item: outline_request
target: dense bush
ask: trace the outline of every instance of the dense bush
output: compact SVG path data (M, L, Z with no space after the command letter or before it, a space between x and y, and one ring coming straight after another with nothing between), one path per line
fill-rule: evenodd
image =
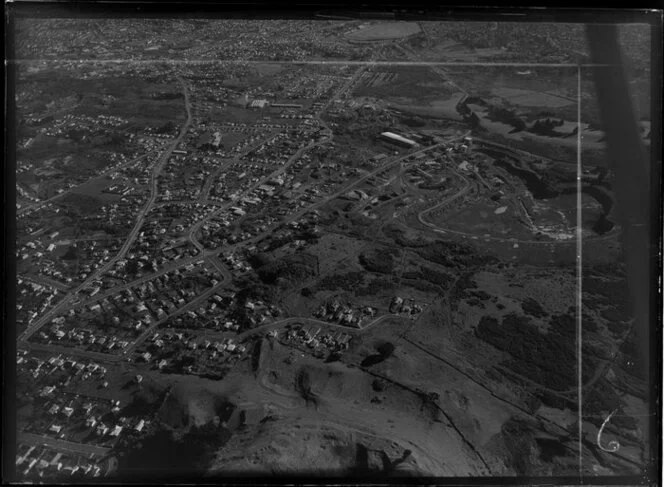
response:
M368 367L382 362L391 356L392 356L395 350L395 346L389 342L384 342L376 347L377 353L368 356L363 359L360 365L363 367Z
M542 318L548 316L548 312L544 311L539 302L538 302L532 298L528 298L522 302L521 305L522 308L525 313L538 318Z
M611 303L619 307L627 307L628 303L629 290L625 279L616 280L614 279L605 280L592 276L583 276L582 284L584 293L593 294L603 296ZM618 271L618 269L607 268L607 271Z
M327 275L316 284L316 290L332 290L341 289L348 290L356 288L363 282L365 273L361 272L348 272L350 273Z
M178 438L173 432L163 428L158 429L155 433L129 445L119 456L119 462L117 476L120 480L135 479L138 471L145 478L155 477L163 478L169 475L203 474L207 469L217 450L230 439L231 434L227 429L209 424L201 426L193 425L186 434Z
M464 244L453 242L446 242L438 241L426 245L416 251L420 256L425 259L447 267L462 268L466 268L470 266L477 266L495 262L495 258L478 254L471 246Z
M376 348L379 354L384 357L386 358L390 356L394 353L396 346L390 342L385 342L376 347Z
M595 420L601 424L602 420L601 417L621 408L624 404L620 397L616 392L614 388L606 379L602 378L595 383L585 395L583 402L584 410L585 414L599 417Z
M382 249L375 249L363 252L359 256L360 264L369 271L385 274L391 274L394 269L394 258L396 251L390 248L386 248Z
M440 287L436 285L432 284L427 281L421 279L411 280L403 283L419 291L427 293L433 293L437 294L441 293Z
M300 280L317 275L317 259L314 255L303 253L298 253L289 255L275 261L270 262L258 269L258 274L262 281L267 284L274 284L280 277L291 281Z
M440 272L425 266L420 267L422 278L433 284L439 285L445 287L454 279L448 274L443 272Z
M513 357L505 365L515 372L554 390L567 390L575 385L575 357L574 342L569 340L567 336L558 333L542 334L536 327L530 324L530 318L512 313L504 317L500 326L497 319L489 316L482 317L476 330L477 336L500 350L508 353Z
M424 241L418 238L408 238L404 230L403 230L398 226L393 224L389 224L384 226L381 230L385 236L393 240L397 244L402 247L407 247L418 248L423 247L427 244Z
M488 109L487 117L492 121L496 121L510 125L517 131L523 131L526 127L526 123L513 110L501 107L490 105Z
M640 379L646 379L645 373L649 364L644 362L644 353L639 349L640 347L635 330L632 331L623 342L620 347L620 350L622 354L621 368L628 373Z

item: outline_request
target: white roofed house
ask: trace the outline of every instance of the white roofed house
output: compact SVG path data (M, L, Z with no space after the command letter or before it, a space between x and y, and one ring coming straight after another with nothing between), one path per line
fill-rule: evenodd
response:
M98 436L103 436L107 434L109 430L108 425L107 427L104 423L100 423L97 425L96 432Z
M134 431L140 432L142 431L145 425L145 420L141 419L137 424L134 429L136 430Z

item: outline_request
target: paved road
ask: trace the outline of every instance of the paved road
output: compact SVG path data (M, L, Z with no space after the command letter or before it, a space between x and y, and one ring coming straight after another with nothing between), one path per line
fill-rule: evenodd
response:
M93 453L100 456L104 456L110 453L111 449L104 447L88 444L77 443L64 440L60 440L25 432L20 432L18 436L18 441L24 444L37 446L44 445L51 447L57 450L65 450L86 455Z
M367 66L363 65L347 80L323 106L316 114L315 118L329 135L318 142L314 142L300 149L288 159L286 163L270 174L266 176L245 191L245 193L249 193L261 185L279 175L287 169L305 152L317 146L322 145L332 140L333 136L330 128L320 117L323 112L337 99L353 86L354 84L366 70ZM218 210L210 214L190 228L189 235L190 241L201 251L205 251L204 247L198 241L195 237L195 233L205 221L226 210L236 203L232 202L221 206ZM265 231L248 240L216 250L217 252L223 250L233 252L239 247L245 246L261 239L280 224L275 224ZM292 221L301 216L313 208L309 205L307 208L291 216L287 221ZM278 134L274 134L269 139L273 138Z
M179 136L160 159L153 173L151 198L140 213L137 223L125 244L118 254L102 268L71 292L69 297L44 316L20 337L23 342L50 318L78 292L99 276L124 255L140 229L142 221L154 204L157 192L156 178L161 168L186 132L191 119L190 113L189 96L181 79L185 90L188 118ZM221 249L207 250L203 249L200 255L175 262L165 267L158 272L114 288L83 302L83 304L94 302L178 268L204 258L211 257L212 264L228 279L232 277L226 268L216 258L220 250L234 250L239 247L248 245L265 237L276 225L249 240ZM444 144L440 143L395 158L382 166L353 181L342 189L318 202L308 206L291 215L287 220L292 221L339 196L381 172L388 170L395 164L413 155L432 150ZM124 353L125 356L136 348L160 325L173 316L186 311L206 299L216 291L219 286L216 286L172 314L149 327ZM247 190L249 192L283 172L307 150L327 142L329 139L312 143L300 149L283 165ZM222 207L191 227L189 235L194 243L198 243L193 237L194 232L207 219L231 206L233 202ZM363 67L332 97L328 104L350 87L359 77L366 67ZM100 359L106 355L92 352L79 351L78 355L83 355ZM60 347L40 345L47 350L62 351ZM325 322L319 322L329 326L337 326L347 331L354 329ZM375 320L363 329L368 329L381 320ZM106 360L116 360L110 354ZM327 127L321 120L323 126Z
M193 300L187 303L183 306L166 317L157 321L144 331L138 338L119 354L114 354L88 351L72 347L62 346L56 343L52 344L40 344L19 340L18 347L24 349L36 350L59 354L79 356L88 358L92 360L104 362L117 362L128 356L139 346L144 342L146 338L156 331L157 328L170 319L183 313L199 305L204 302L211 296L222 288L222 284L218 284L202 293Z
M145 217L154 206L158 191L157 178L161 170L186 133L192 120L189 94L182 78L177 78L184 88L187 119L178 136L169 146L166 151L159 159L151 176L151 196L138 215L136 224L120 250L115 257L99 268L82 283L66 295L61 302L27 328L19 338L24 341L59 312L66 305L70 303L74 296L87 287L125 255L139 232ZM156 277L171 270L188 264L204 257L219 253L219 249L207 250L195 239L195 233L205 221L231 207L235 202L224 204L191 227L188 235L193 244L201 251L201 255L176 263L172 266L168 266L151 276ZM251 187L246 192L250 192L270 179L275 177L284 171L307 150L324 143L326 139L308 145L298 150L286 163ZM91 299L84 301L84 304L94 302L150 279L146 277L107 291ZM363 65L338 91L327 103L321 112L354 84L367 67ZM273 134L265 140L262 140L244 149L234 160L278 135ZM215 266L225 277L230 278L228 270L217 260L212 260ZM231 247L235 249L238 245L247 245L246 241ZM256 240L263 237L265 233L257 236ZM297 215L304 214L304 210ZM319 120L328 130L327 126Z
M276 177L285 171L306 151L316 146L324 144L328 140L322 140L317 142L313 142L297 150L284 164L280 166L274 171L262 177L259 181L247 188L243 194L248 194L263 184ZM223 205L218 209L208 215L190 227L188 238L200 251L206 250L201 243L196 239L195 235L199 228L209 219L225 211L238 203L232 201ZM245 241L240 244L245 244L249 241Z
M77 307L84 306L97 302L105 298L111 297L122 291L153 280L172 271L194 263L201 260L207 260L219 270L224 278L230 281L231 277L227 269L219 266L219 263L211 259L217 251L206 250L200 254L192 257L183 258L171 261L162 267L157 271L133 280L111 288L94 296L84 300L76 304Z
M128 356L162 325L169 320L196 307L203 303L222 288L221 283L201 293L197 298L196 298L183 306L166 317L157 321L148 328L130 345L124 350L122 355L125 357Z
M19 338L26 339L47 322L51 319L67 305L68 305L76 294L90 286L91 283L96 280L105 272L111 268L118 260L122 259L130 247L141 229L144 219L154 204L157 196L157 179L159 174L166 162L182 140L186 134L192 121L191 108L189 93L183 79L178 76L178 81L181 83L185 97L185 106L187 114L187 118L178 136L168 147L157 162L151 176L151 192L150 197L147 202L137 216L137 220L135 225L120 251L105 264L100 267L93 273L82 283L73 290L68 293L62 301L25 330Z
M218 255L211 255L205 259L214 266L222 276L225 284L230 284L232 280L232 275L230 271L226 265L220 260Z
M212 185L222 171L228 168L232 163L236 162L244 155L266 143L273 139L282 132L278 129L276 132L269 135L246 147L218 167L209 175L204 184L198 199L198 201L202 203L219 205L222 203L214 202L209 202L208 195Z
M325 321L308 317L291 317L262 325L246 331L238 335L236 339L238 341L244 340L256 334L270 331L274 329L282 328L289 324L308 324L314 326L325 326L338 329L352 335L362 334L378 325L380 323L390 318L398 318L398 315L386 314L376 318L361 328L350 327L338 323Z
M470 184L467 179L459 174L457 174L465 180L467 184L464 188L454 195L433 206L418 213L417 217L419 222L438 233L445 234L451 234L467 238L479 240L487 240L504 243L509 243L547 245L569 245L574 243L577 239L559 240L549 240L519 239L515 237L501 237L470 232L462 232L441 227L425 220L424 217L428 214L442 207L447 205L459 197L464 195L470 190ZM596 242L615 239L620 233L619 229L616 229L604 235L584 237L584 241Z
M248 246L259 241L269 234L278 227L300 218L307 213L326 204L330 201L346 193L354 187L360 184L374 176L388 169L393 165L410 156L436 148L443 144L442 143L419 150L419 151L401 156L370 172L359 179L356 179L331 195L326 196L321 200L310 205L305 206L298 211L289 215L288 217L268 227L265 232L262 232L253 237L238 243L218 248L209 252L214 252L218 253L221 251L232 253L239 248Z

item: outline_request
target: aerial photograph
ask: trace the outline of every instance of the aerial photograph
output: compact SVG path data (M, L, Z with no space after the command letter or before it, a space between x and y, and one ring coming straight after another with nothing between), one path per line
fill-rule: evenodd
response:
M16 223L15 382L15 480L24 483L114 482L152 479L270 477L371 478L373 482L408 477L583 477L640 476L651 467L653 446L650 428L652 399L630 294L616 168L610 164L607 136L585 24L564 22L446 21L322 15L309 18L208 18L203 17L16 17L13 28ZM649 155L651 136L651 32L649 24L624 23L615 27L641 147Z

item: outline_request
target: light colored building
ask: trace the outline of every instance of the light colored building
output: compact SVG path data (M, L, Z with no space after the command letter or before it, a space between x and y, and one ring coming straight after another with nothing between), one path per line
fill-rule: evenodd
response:
M255 100L254 100L250 103L249 108L256 109L262 109L269 105L268 101L264 99L257 99Z
M382 139L395 144L405 147L410 148L417 147L420 145L415 142L400 135L387 131L389 132L384 132L380 134Z

